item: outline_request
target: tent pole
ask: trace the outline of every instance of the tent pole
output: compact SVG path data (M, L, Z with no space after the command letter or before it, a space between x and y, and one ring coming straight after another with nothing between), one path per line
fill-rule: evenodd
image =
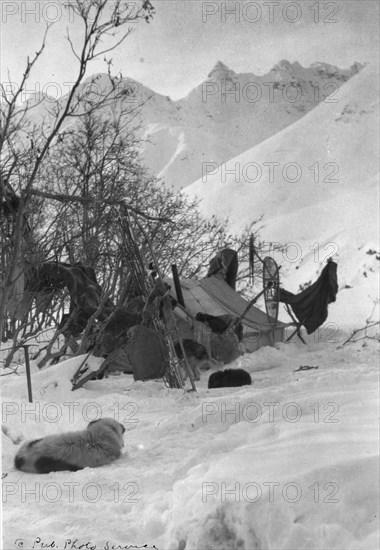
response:
M248 312L262 295L263 295L266 289L263 289L260 293L251 300L243 312L236 321L234 325L238 325L244 318Z
M171 267L173 276L173 280L175 288L178 303L183 307L186 308L181 287L177 266L176 264L172 264Z
M290 341L294 336L297 332L297 335L305 345L307 345L305 340L303 338L300 331L302 324L298 322L297 321L293 315L288 304L286 302L285 305L287 311L289 315L292 319L296 328L294 332L286 339L286 342Z

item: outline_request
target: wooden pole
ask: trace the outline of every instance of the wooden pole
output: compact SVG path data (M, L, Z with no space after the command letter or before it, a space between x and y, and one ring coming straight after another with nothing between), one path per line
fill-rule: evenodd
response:
M264 293L266 289L264 289L256 296L252 299L246 307L242 314L240 316L235 322L235 325L238 325L245 317L248 312L257 301Z
M182 290L178 273L177 266L176 264L172 264L171 267L173 276L173 280L175 288L178 303L183 307L185 308L185 305Z
M30 368L29 355L28 348L31 346L26 344L22 346L24 350L25 357L26 371L27 380L28 394L28 398L30 403L33 403L32 392L31 373Z

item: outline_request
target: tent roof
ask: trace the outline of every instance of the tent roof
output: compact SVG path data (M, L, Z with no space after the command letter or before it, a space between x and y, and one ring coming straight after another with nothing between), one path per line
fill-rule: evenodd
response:
M223 280L217 277L214 276L198 281L190 279L182 279L180 281L186 308L193 317L199 312L205 313L216 316L228 314L236 316L240 316L247 306L249 302L234 290ZM251 329L269 330L270 326L268 322L267 314L254 306L252 306L242 323ZM171 286L171 293L173 297L176 297L173 279L165 279ZM286 327L284 323L277 321L276 327Z

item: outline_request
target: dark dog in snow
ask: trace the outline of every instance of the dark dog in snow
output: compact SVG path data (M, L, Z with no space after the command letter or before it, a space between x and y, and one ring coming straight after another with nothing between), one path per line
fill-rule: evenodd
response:
M124 444L123 437L125 430L123 425L111 418L103 418L89 423L86 430L75 432L68 432L57 435L47 436L43 438L24 443L17 452L14 462L15 468L24 472L43 473L68 470L75 471L88 467L99 467L110 463L120 457L122 448Z
M208 388L235 387L252 384L252 380L250 374L246 371L242 369L224 369L226 370L214 372L209 378L208 384Z

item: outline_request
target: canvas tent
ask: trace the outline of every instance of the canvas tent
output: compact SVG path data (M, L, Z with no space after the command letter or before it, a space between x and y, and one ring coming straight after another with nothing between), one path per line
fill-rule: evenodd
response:
M211 276L199 281L188 279L181 279L180 282L184 300L185 308L178 305L174 310L181 338L191 338L203 344L210 351L210 344L211 330L203 323L194 319L198 312L216 316L229 315L237 318L241 315L249 303L221 278L216 276ZM265 345L272 345L276 342L284 340L286 325L278 320L272 327L265 312L253 306L243 320L243 340L239 346L241 351L252 352ZM170 293L176 299L173 279L164 279L171 286Z

